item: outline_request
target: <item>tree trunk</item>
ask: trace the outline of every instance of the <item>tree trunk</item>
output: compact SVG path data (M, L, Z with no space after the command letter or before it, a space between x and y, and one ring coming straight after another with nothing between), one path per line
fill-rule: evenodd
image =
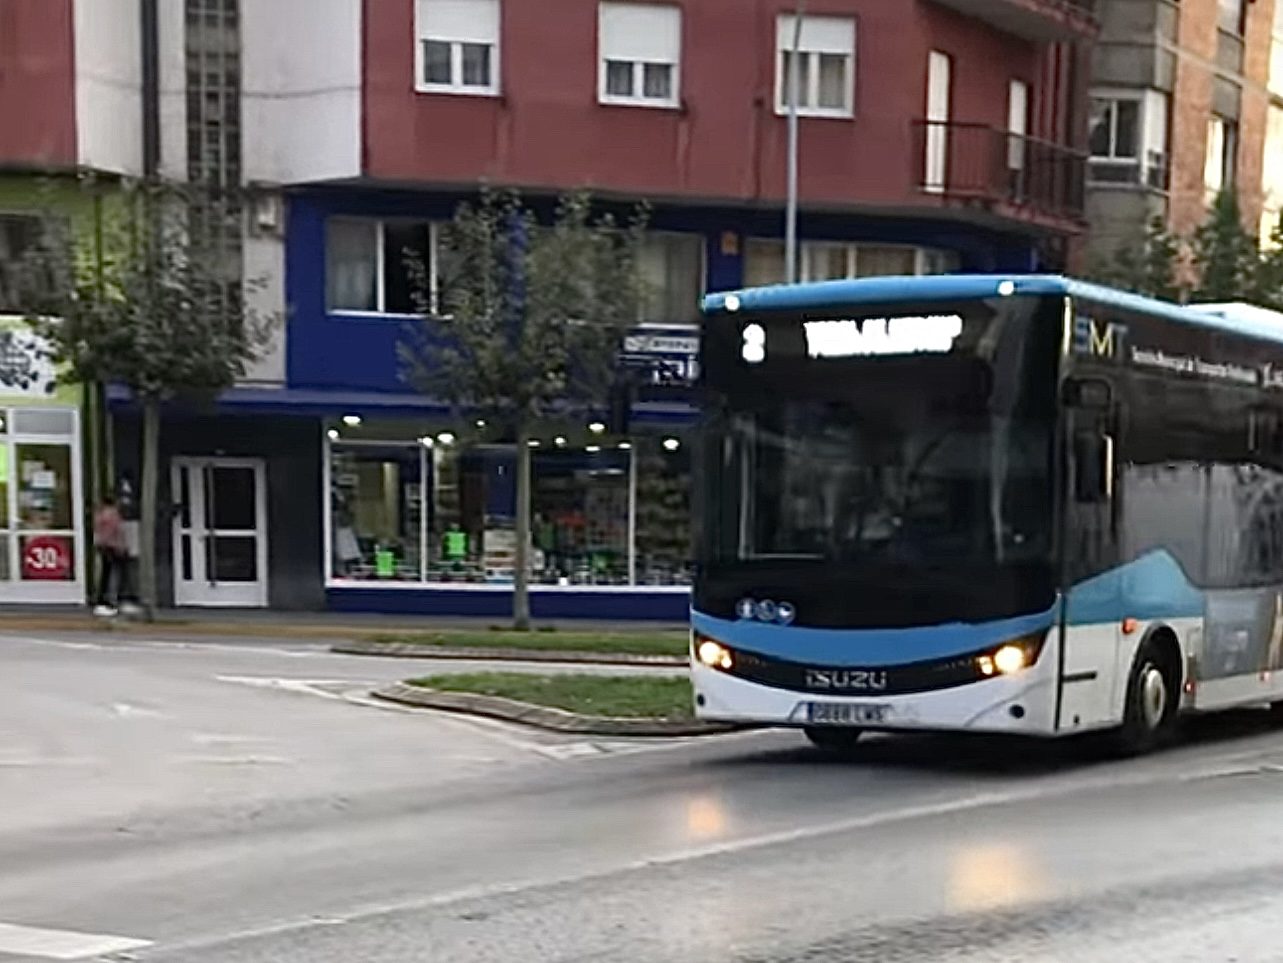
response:
M140 543L140 577L139 582L140 600L146 620L153 621L157 608L157 568L156 561L159 472L160 404L158 399L148 398L143 401Z
M513 595L513 628L524 632L530 628L529 577L530 566L529 562L531 534L531 462L528 428L523 424L516 433L517 448L516 459L517 476L516 481L516 541Z

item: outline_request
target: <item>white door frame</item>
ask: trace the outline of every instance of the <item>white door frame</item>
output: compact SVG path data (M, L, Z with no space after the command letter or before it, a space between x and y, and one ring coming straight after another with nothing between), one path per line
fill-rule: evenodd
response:
M924 189L931 193L943 193L948 185L948 174L950 129L949 125L951 110L952 59L948 54L937 50L930 50L928 58L927 85L925 161Z
M266 607L268 602L268 538L266 484L266 462L259 458L180 456L171 459L171 491L176 501L180 488L179 479L181 469L189 469L189 524L184 526L181 512L175 514L172 521L172 561L175 604L179 606ZM217 582L210 579L207 570L206 538L221 536L250 537L249 530L215 530L208 527L211 520L204 517L208 502L204 488L208 475L206 469L245 468L254 471L255 508L256 582ZM192 579L183 579L182 540L185 535L191 538Z

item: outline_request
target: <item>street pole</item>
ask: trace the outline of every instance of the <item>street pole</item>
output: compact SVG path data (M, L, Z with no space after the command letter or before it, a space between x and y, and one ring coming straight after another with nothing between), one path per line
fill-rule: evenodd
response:
M786 283L793 284L797 279L797 229L799 129L798 100L800 44L806 0L799 0L794 16L794 25L790 57L788 84L787 192L785 238Z

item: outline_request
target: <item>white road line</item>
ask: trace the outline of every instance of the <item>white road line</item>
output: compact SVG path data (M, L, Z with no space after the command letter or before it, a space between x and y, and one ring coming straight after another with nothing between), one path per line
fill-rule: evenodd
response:
M46 929L0 923L0 954L24 955L56 960L75 960L139 949L151 945L151 941L110 935L85 933L65 930Z

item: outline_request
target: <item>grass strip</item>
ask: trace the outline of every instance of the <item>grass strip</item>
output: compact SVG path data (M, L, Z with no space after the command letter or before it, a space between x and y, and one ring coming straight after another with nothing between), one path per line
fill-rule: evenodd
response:
M693 717L691 684L686 678L573 674L484 673L448 674L408 680L408 684L436 690L494 696L585 715L622 718L649 718L673 720L687 720Z

